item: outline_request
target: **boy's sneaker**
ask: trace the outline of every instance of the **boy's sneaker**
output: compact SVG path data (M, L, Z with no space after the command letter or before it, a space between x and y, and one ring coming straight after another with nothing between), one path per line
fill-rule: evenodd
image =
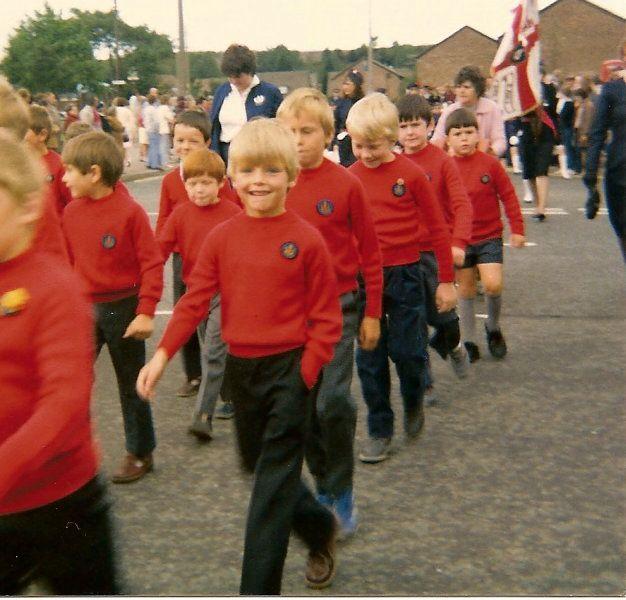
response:
M406 436L412 438L416 437L420 433L423 428L425 420L423 404L419 408L410 411L406 411L404 417L404 427Z
M490 353L495 358L500 359L504 358L507 353L507 348L506 343L500 329L489 331L485 325L486 336Z
M451 350L449 354L452 367L455 374L459 379L463 379L467 377L469 370L469 365L470 363L468 354L465 348L461 343L455 349Z
M181 397L189 397L197 394L200 386L201 380L199 379L193 379L186 382L180 387L176 393L176 396Z
M232 402L223 402L215 412L215 417L219 419L232 419L234 415L234 408Z
M389 454L389 450L391 442L391 438L378 438L368 437L364 443L359 454L359 459L365 463L376 463L381 462L387 459Z
M196 415L192 423L188 428L188 432L202 441L210 441L212 438L212 424L211 419L208 414L204 413Z
M475 343L466 341L464 344L470 363L473 363L480 359L480 353L478 347Z
M344 541L354 535L358 528L358 512L355 505L354 496L351 489L339 495L333 505L334 511L339 522L338 540Z
M434 406L437 402L437 396L433 386L427 386L425 389L423 401L426 406L429 407Z

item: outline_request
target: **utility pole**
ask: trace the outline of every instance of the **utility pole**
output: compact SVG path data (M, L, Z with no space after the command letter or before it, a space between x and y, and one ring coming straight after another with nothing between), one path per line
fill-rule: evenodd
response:
M120 66L119 45L118 22L118 15L117 0L114 0L114 16L113 27L115 42L114 52L115 74L115 79L120 81Z
M371 93L374 91L373 78L373 44L375 40L372 35L372 0L369 0L369 14L368 25L369 29L368 34L367 67L368 72L366 89L367 93Z
M189 75L188 60L185 48L184 29L183 6L183 0L178 0L179 39L179 46L177 58L177 75L179 91L179 94L183 95L187 94L189 87Z

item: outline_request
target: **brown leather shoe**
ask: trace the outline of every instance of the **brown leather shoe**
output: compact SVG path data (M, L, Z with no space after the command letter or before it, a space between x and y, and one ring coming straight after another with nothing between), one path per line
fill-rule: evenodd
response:
M153 459L151 454L141 458L129 453L123 460L118 471L115 472L111 478L112 482L117 484L134 482L142 478L149 472L153 470Z
M201 379L194 379L185 382L177 391L175 396L179 397L190 397L195 395L198 393L201 382Z
M336 570L336 564L335 545L337 532L335 526L327 545L323 550L309 553L307 560L305 576L306 585L310 588L315 589L322 589L330 586L335 576Z

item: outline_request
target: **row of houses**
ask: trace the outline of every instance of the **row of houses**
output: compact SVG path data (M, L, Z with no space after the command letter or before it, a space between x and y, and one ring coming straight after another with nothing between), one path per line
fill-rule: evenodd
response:
M618 57L619 49L626 38L626 19L587 0L558 0L540 11L540 30L543 62L548 72L559 68L564 74L587 73L597 73L603 60ZM479 66L487 75L500 40L492 38L469 26L464 26L428 49L416 59L415 73L403 73L374 60L372 88L385 90L392 99L398 96L412 80L438 87L452 83L456 74L461 66L470 64ZM285 94L298 87L319 85L316 75L307 71L260 73L261 78L278 86ZM329 94L339 88L348 71L356 68L367 77L367 61L363 60L341 71L329 73L326 88Z

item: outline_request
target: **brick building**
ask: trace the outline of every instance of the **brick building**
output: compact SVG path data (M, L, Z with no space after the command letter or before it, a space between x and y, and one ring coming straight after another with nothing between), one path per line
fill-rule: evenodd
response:
M298 88L303 87L317 87L317 74L307 71L277 71L275 72L263 72L257 74L260 79L273 84L277 86L283 95L285 95Z
M464 26L422 54L417 59L417 67L416 71L417 81L427 85L440 86L452 83L460 68L465 65L475 65L481 68L482 72L487 74L498 47L497 41L469 26Z
M395 100L401 91L403 76L395 70L386 66L379 62L374 60L373 63L373 81L372 90L384 89L386 94L390 99ZM363 89L367 92L367 60L363 59L357 63L338 72L332 72L328 74L327 87L327 92L329 95L336 89L340 90L342 83L346 77L347 73L355 69L364 75L364 82Z
M540 11L540 32L542 48L542 59L548 71L559 69L565 74L571 74L583 72L598 73L602 61L611 58L617 58L620 46L626 35L626 19L598 6L587 0L559 0Z

